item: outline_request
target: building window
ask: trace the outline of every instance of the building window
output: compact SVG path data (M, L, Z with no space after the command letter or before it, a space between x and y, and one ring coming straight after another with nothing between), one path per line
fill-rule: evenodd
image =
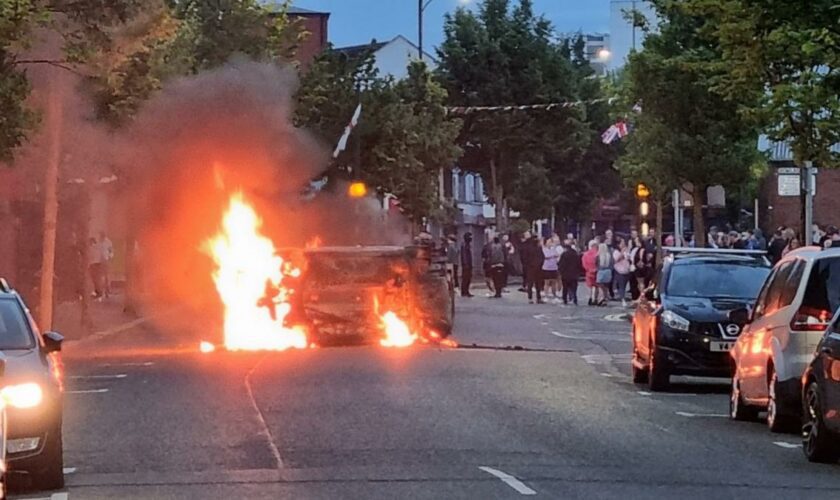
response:
M474 178L474 200L477 202L484 202L484 196L483 179L477 174Z
M458 180L458 194L457 199L460 201L467 201L466 178L466 174L460 173Z

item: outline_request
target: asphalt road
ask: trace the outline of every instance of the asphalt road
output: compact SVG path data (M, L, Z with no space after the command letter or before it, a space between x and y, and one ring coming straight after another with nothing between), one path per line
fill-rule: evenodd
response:
M468 348L442 349L416 346L405 350L374 347L325 348L264 354L197 353L192 335L173 336L140 326L69 346L67 354L68 384L65 420L65 460L68 489L57 493L18 492L16 498L89 499L225 499L443 498L512 499L528 496L563 499L736 498L840 498L840 466L809 465L798 448L798 436L770 434L761 423L731 423L726 417L729 381L679 379L670 393L653 395L629 382L629 323L620 316L626 309L528 305L516 291L501 300L467 298L459 302L455 339Z

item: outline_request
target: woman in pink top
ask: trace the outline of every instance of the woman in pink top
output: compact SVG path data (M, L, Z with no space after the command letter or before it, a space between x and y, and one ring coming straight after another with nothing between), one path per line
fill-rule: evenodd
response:
M597 260L598 254L598 242L594 240L589 243L589 248L583 255L581 260L585 273L585 283L590 289L590 294L589 305L593 305L596 303L597 287L596 281L598 268Z

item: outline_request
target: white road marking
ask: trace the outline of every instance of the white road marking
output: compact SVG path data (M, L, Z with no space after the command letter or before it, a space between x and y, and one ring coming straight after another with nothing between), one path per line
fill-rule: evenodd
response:
M63 473L66 475L72 474L76 472L77 470L77 468L73 467L66 467L63 469Z
M45 497L29 498L25 500L68 500L69 498L69 494L65 492L60 492L62 493L55 493L53 494L49 497Z
M656 396L673 397L681 397L685 396L690 397L696 396L699 394L691 393L656 393ZM646 391L637 391L637 395L638 394L642 396L649 397L654 395L654 393Z
M693 413L678 411L674 414L681 416L691 418L727 418L730 416L726 414L701 413Z
M80 375L67 377L70 379L78 380L89 379L122 379L127 377L127 374L115 374L111 375Z
M263 430L263 434L266 436L270 450L275 461L278 469L283 468L284 464L278 448L275 443L270 430L268 427L262 412L256 402L250 382L250 377L266 357L264 355L252 368L246 375L244 380L246 389L252 406L256 413Z
M147 367L152 366L156 363L150 361L148 362L141 362L119 363L107 363L98 366L105 367L136 367L138 366L143 367Z
M556 331L551 331L551 334L560 338L570 339L575 340L598 341L623 342L631 343L631 339L624 334L612 334L582 335L576 335L566 334Z
M532 316L534 317L532 318L539 320L545 319L547 316L544 314L537 314Z
M88 394L105 393L109 392L109 389L104 389L81 390L66 391L67 394Z
M602 376L610 378L615 376L614 375L609 373L601 373Z
M787 442L778 441L772 443L783 448L792 449L802 448L800 443L791 443Z
M582 359L590 364L606 364L611 362L622 363L626 362L627 363L631 362L632 354L629 353L625 354L599 354L581 355Z
M522 495L535 495L538 493L526 485L517 478L502 471L492 468L484 466L480 466L479 469L492 475L498 478L510 487Z

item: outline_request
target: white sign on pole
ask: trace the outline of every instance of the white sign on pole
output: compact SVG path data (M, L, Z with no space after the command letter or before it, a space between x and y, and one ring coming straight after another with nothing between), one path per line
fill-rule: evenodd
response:
M778 175L778 196L799 196L801 191L800 179L800 175Z

